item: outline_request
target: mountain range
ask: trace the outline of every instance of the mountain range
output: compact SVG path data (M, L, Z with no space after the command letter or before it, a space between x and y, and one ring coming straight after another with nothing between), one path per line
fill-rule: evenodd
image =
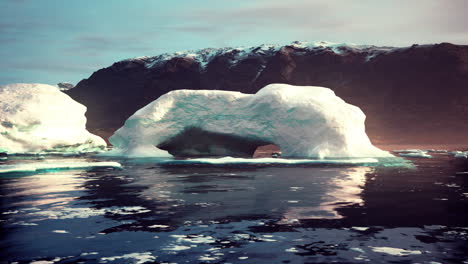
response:
M72 98L87 106L88 129L92 132L107 138L117 129L136 111L169 91L181 89L239 91L245 93L254 93L268 84L277 83L328 87L347 102L360 107L366 115L366 131L374 143L467 143L468 119L468 46L445 43L426 45L413 45L409 47L380 47L367 45L338 44L326 42L296 42L286 45L263 45L245 48L211 48L123 60L93 73L90 77L79 82L75 88L66 91Z

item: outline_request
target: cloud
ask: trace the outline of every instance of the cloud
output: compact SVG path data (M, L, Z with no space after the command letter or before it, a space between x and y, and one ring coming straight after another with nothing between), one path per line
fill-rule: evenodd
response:
M14 34L19 34L31 31L32 30L36 30L41 27L43 26L43 24L39 24L27 21L20 21L16 22L15 20L15 23L11 22L4 22L0 23L0 32L2 35L7 34L11 35Z
M119 0L111 5L105 2L89 0L68 2L49 0L40 1L20 0L0 0L0 55L3 59L0 75L3 80L15 74L23 78L37 78L62 79L62 75L82 78L87 72L101 68L124 58L209 47L246 46L264 43L282 44L297 40L323 40L364 44L403 46L419 43L452 42L459 44L468 44L468 17L465 13L468 8L468 0L258 0L219 1L215 0L191 1L164 1L142 0L134 4Z
M253 31L259 28L270 27L278 27L287 28L294 25L293 30L298 27L306 27L310 28L311 24L325 28L341 28L345 23L342 18L336 16L335 12L330 3L335 0L329 0L327 1L298 1L294 2L290 1L287 2L283 1L253 1L254 5L237 8L222 10L215 10L208 8L199 10L184 15L187 20L201 23L198 28L206 27L206 25L221 25L231 27L238 27L253 26L249 29Z
M34 61L36 62L16 62L5 64L0 65L0 69L17 70L28 70L48 72L65 72L78 73L90 71L95 69L94 67L87 65L69 64L71 63L48 61L40 62Z
M145 37L130 34L123 36L113 36L91 35L81 35L75 36L72 40L68 42L68 46L63 50L68 54L79 54L85 56L99 56L103 54L112 53L133 52L138 53L145 52L149 52L153 50L152 45L145 41Z
M63 31L72 30L72 28L62 25L58 26L49 21L40 21L32 19L26 19L2 17L5 21L12 21L10 22L0 22L0 43L4 44L9 43L18 43L27 41L31 39L39 40L39 39L43 40L49 38L53 29L60 29Z
M253 0L240 7L227 9L203 8L178 13L179 20L193 26L181 26L180 29L195 35L202 35L210 32L229 37L234 32L240 32L253 35L260 33L269 34L281 34L291 36L301 36L306 39L317 37L323 40L330 38L339 41L376 42L383 44L394 44L407 45L413 43L433 40L438 41L442 40L449 41L456 39L454 33L465 33L468 37L468 17L465 13L468 8L468 0L415 0L411 1L401 0L384 1L364 0L317 0L313 1L297 0L286 1L274 0Z
M14 24L10 23L0 23L0 32L4 33L5 32L12 26L14 26Z
M424 23L425 22L431 29L441 33L466 33L468 36L468 16L466 15L468 10L468 1L464 0L453 0L449 1L437 0L433 0L426 3L427 8L427 12L422 12L420 15L420 22Z
M217 33L223 30L219 27L220 26L214 24L210 25L206 24L208 25L199 25L201 26L193 25L174 26L156 27L153 28L156 32L161 31L167 32L174 31L178 31L188 33L210 34Z
M4 35L0 35L0 44L4 44L4 45L8 44L12 44L20 41L19 40L18 38L10 37Z

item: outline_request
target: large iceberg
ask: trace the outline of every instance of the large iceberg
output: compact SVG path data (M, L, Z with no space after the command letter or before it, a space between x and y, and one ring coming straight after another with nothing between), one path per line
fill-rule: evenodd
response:
M63 153L66 152L89 152L103 150L107 143L101 138L88 132L85 127L86 121L85 113L86 107L78 103L67 95L63 93L56 87L43 84L25 84L19 83L0 86L0 152L6 152L10 154L26 153L53 152Z
M251 156L258 146L274 144L280 147L283 157L326 158L392 157L392 155L373 146L365 132L365 115L358 107L348 104L327 88L308 86L295 86L283 84L272 84L263 88L255 94L214 90L178 90L169 92L136 112L125 123L109 140L114 147L111 154L135 157L153 156L162 157L174 155L181 156Z

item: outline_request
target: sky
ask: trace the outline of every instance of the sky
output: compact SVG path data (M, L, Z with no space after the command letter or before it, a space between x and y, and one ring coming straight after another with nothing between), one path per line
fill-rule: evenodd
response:
M251 46L263 44L286 44L296 40L305 41L328 41L342 43L369 44L381 46L402 46L446 42L468 45L468 0L269 0L98 0L68 0L0 0L0 85L19 82L55 84L59 82L71 82L75 84L100 69L122 59L141 56L154 56L162 53L205 48Z

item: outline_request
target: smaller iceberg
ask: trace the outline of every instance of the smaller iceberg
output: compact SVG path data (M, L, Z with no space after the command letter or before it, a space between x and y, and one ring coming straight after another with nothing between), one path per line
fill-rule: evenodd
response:
M26 163L7 165L0 165L0 174L11 173L28 173L45 172L51 170L62 170L81 169L104 168L122 168L121 164L117 162L44 162L42 163Z
M101 138L88 132L85 127L86 123L86 107L75 101L56 87L44 84L24 84L19 83L0 86L0 153L15 154L59 153L79 153L103 151L107 143Z

